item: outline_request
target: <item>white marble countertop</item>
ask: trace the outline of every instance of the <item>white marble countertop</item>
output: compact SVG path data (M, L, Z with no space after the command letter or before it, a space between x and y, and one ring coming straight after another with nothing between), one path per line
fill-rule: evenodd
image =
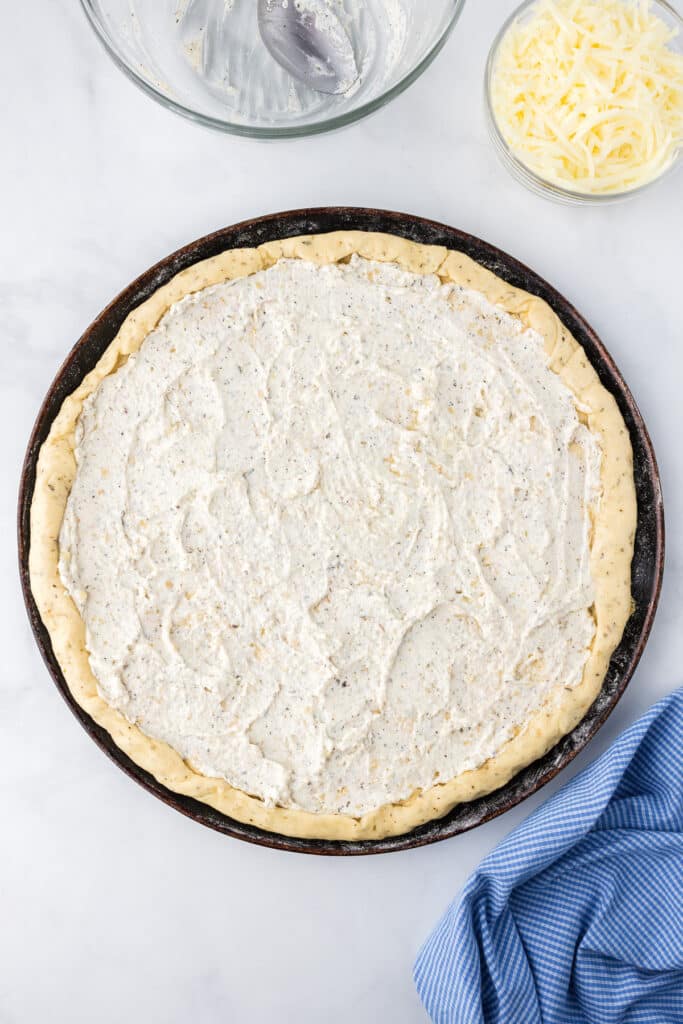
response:
M631 203L599 210L558 207L529 195L501 169L487 140L482 111L482 73L488 45L514 0L471 0L447 48L418 83L378 115L337 135L272 146L235 140L184 122L144 97L113 67L91 34L75 0L35 0L29 26L25 4L7 4L0 44L5 89L2 113L0 296L2 457L1 537L2 662L0 696L0 917L0 1021L5 1024L52 1022L115 1024L127 1020L158 1024L294 1021L414 1024L426 1020L410 981L413 956L437 918L480 858L541 800L596 755L649 704L683 680L683 582L682 347L683 175L678 174ZM59 697L34 646L19 593L14 536L16 488L24 447L41 398L70 346L107 301L140 271L178 246L220 226L273 210L326 204L376 206L414 212L461 227L501 246L537 270L569 297L601 334L637 397L660 458L669 528L667 576L655 628L642 662L623 700L604 729L562 777L524 805L467 835L419 851L364 859L330 860L271 852L222 837L187 820L137 787L92 744Z

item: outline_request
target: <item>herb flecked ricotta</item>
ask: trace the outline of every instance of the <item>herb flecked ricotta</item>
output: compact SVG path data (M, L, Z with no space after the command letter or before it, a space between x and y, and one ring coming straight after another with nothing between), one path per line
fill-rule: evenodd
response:
M570 390L549 367L540 336L471 290L354 256L349 263L325 266L288 259L248 277L205 289L176 303L121 369L106 378L86 402L77 427L77 470L60 533L60 574L85 623L90 663L103 698L149 736L167 742L197 770L282 807L360 815L479 766L498 752L534 712L580 682L595 631L590 556L591 521L600 495L600 447L581 419Z

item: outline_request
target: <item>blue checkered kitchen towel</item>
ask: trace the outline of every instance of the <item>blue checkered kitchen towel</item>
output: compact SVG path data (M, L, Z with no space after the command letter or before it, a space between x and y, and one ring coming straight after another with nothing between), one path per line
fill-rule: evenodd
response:
M682 688L656 704L600 757L518 827L483 861L423 947L415 965L415 982L426 1009L437 1024L676 1024L683 1021L683 692Z

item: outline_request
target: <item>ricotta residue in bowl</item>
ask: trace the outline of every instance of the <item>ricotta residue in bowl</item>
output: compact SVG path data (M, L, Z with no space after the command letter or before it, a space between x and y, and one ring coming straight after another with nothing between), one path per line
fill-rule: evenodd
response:
M483 764L540 708L580 681L594 633L589 561L591 516L600 493L600 450L562 380L548 368L541 337L472 291L355 256L347 265L324 266L290 259L246 278L206 289L175 304L135 354L87 400L77 428L77 471L60 534L60 573L86 624L89 659L103 698L149 735L167 742L198 770L281 807L359 815Z

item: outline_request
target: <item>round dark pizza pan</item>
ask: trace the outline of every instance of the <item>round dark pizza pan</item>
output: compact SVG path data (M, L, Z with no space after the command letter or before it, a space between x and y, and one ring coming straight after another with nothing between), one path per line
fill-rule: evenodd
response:
M129 286L99 315L70 352L45 398L29 442L20 485L18 525L21 582L32 629L48 669L64 699L90 736L125 772L161 800L196 821L235 838L282 850L329 855L358 855L403 850L449 838L485 822L511 808L543 786L574 758L603 724L625 690L642 653L653 622L661 586L664 557L664 522L660 480L651 441L637 406L617 367L594 331L568 301L533 271L487 242L443 224L400 213L368 209L336 207L285 212L247 221L218 231L184 247L152 267ZM612 659L600 693L580 724L547 754L523 770L498 791L455 808L450 814L398 837L372 841L346 842L289 838L237 822L199 802L170 791L131 761L73 699L54 655L50 638L41 620L30 587L28 563L30 540L30 509L34 488L38 452L63 401L80 384L115 336L127 315L179 271L230 248L253 247L274 239L343 229L357 229L392 233L414 241L461 250L505 280L546 300L585 350L605 387L614 395L629 430L633 447L638 507L638 520L632 571L633 613Z

